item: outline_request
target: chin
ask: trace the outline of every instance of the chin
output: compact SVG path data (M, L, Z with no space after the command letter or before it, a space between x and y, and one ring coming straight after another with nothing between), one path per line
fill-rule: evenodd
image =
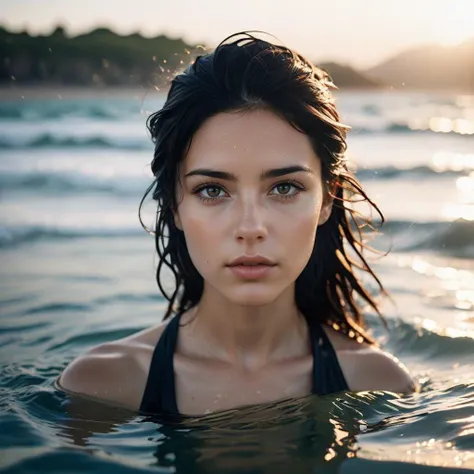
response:
M248 306L252 307L257 306L264 306L272 303L280 296L281 292L276 291L268 285L254 283L249 284L242 284L240 288L224 291L223 294L231 303L242 306Z

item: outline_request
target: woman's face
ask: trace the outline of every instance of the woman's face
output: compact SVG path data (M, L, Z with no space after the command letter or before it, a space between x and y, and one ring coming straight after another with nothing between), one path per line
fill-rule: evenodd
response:
M221 113L207 120L194 136L188 153L180 167L180 181L177 186L178 207L175 216L175 223L184 233L189 254L195 266L204 279L205 289L209 285L232 303L242 305L263 305L271 303L292 286L308 262L314 245L317 227L328 219L331 211L332 201L323 187L321 176L321 165L310 144L308 137L295 129L287 122L268 110L261 109L243 112ZM274 265L257 275L258 270L249 275L241 275L248 270L238 270L228 266L237 257L257 255L269 259Z

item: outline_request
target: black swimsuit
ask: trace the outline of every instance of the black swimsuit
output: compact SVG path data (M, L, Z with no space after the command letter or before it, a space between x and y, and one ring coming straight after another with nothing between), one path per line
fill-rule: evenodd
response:
M146 386L139 411L147 413L169 415L177 415L179 412L176 401L173 358L178 336L180 314L176 314L170 321L165 328L155 348L152 358ZM348 390L349 388L343 374L333 347L326 334L319 323L309 323L313 356L313 380L312 393L322 395Z

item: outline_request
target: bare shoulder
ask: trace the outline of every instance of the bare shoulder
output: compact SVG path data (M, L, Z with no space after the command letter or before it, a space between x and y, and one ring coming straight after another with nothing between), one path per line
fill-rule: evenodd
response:
M334 330L325 328L333 346L336 351L338 359L347 382L351 390L355 391L378 390L389 391L397 393L411 393L418 390L416 383L403 363L397 358L391 354L367 343L360 343L341 334L337 333Z
M67 366L57 381L57 386L67 392L110 403L134 410L139 409L143 393L145 388L152 356L155 346L167 323L163 323L159 326L136 333L126 338L116 341L102 344L91 349L86 353L75 359Z
M340 359L346 370L348 375L347 380L351 390L357 391L374 390L380 390L389 391L397 393L411 393L418 390L416 384L405 365L391 354L374 347L370 347L352 352L342 353Z

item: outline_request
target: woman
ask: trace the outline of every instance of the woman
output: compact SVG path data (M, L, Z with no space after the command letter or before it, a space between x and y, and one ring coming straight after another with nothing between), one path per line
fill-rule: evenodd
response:
M156 179L150 189L158 204L155 238L160 260L157 271L158 285L170 304L161 324L115 342L103 344L69 364L58 382L66 390L146 412L197 415L225 409L307 395L363 390L414 391L415 385L407 370L393 357L379 349L364 329L362 304L379 312L375 301L354 271L356 267L384 289L364 258L360 231L350 202L361 198L378 210L347 167L345 155L347 126L340 123L330 89L332 85L328 76L303 57L289 49L244 34L227 38L212 54L201 56L183 73L174 78L164 107L150 117L148 125L156 148L151 168ZM163 270L167 267L175 277L175 290L168 296L162 285Z

